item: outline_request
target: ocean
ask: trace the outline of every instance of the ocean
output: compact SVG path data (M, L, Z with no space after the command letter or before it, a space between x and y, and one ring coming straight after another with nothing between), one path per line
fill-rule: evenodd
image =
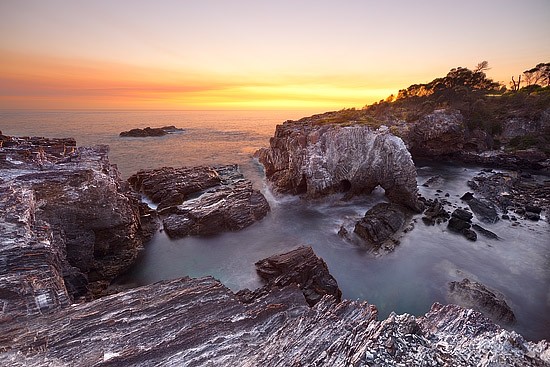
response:
M416 216L413 230L405 235L394 252L381 257L342 239L337 233L343 222L360 218L371 207L385 199L383 190L375 190L371 195L344 202L339 194L321 200L306 202L297 197L272 195L265 180L262 166L251 156L258 148L267 147L277 124L323 111L0 111L0 130L4 135L26 136L75 137L79 146L106 144L110 146L110 161L117 165L124 179L139 170L167 166L189 166L238 163L243 173L267 197L272 209L265 219L241 231L209 236L171 240L162 231L156 234L134 267L118 280L119 284L137 286L186 275L194 277L212 275L234 291L247 287L251 289L261 286L261 281L255 272L254 263L262 258L294 248L301 244L312 246L316 254L324 259L346 298L366 301L377 306L381 317L385 317L391 312L424 315L434 302L446 303L447 282L466 279L479 281L503 294L519 321L512 327L530 340L550 339L550 247L548 242L550 226L546 221L525 222L514 228L507 220L486 227L500 236L500 241L479 237L478 241L471 242L446 230L446 225L427 226ZM444 193L449 193L451 202L462 205L458 197L469 190L465 183L480 171L480 167L417 161L418 184L437 174L444 179ZM158 127L167 125L183 128L184 132L153 138L121 138L118 133L138 127ZM420 193L429 198L436 197L436 189L419 186Z

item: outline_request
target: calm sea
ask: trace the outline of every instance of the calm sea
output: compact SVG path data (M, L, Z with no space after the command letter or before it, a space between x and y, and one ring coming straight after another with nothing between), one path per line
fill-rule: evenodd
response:
M393 312L421 315L428 311L433 301L444 303L448 281L467 279L479 281L502 293L515 313L518 321L514 328L529 339L550 339L550 247L548 242L550 227L546 221L524 223L513 228L507 220L484 226L501 236L501 241L485 239L481 235L476 243L446 231L446 226L425 226L417 216L414 230L406 235L393 253L378 257L341 239L336 233L344 221L359 219L370 207L385 199L382 189L364 198L343 202L338 195L314 202L304 202L295 197L283 196L274 197L265 183L262 167L252 157L253 152L268 145L276 125L288 119L296 119L319 111L0 111L0 129L4 134L23 136L75 137L79 145L109 144L111 162L117 164L125 179L139 169L166 166L239 163L242 171L269 200L272 210L263 220L241 231L205 237L190 237L171 241L160 231L146 247L146 251L132 270L118 281L124 284L141 285L185 275L194 276L213 275L233 290L259 287L261 283L254 269L254 261L305 244L313 247L318 256L323 257L339 284L345 298L364 300L378 306L382 318ZM418 163L418 182L422 183L432 176L439 175L445 179L443 191L450 193L450 201L462 206L459 197L469 189L465 183L480 171L478 167ZM119 132L137 127L158 126L173 125L186 130L182 133L156 138L119 138ZM436 197L436 190L420 186L421 193L427 197Z

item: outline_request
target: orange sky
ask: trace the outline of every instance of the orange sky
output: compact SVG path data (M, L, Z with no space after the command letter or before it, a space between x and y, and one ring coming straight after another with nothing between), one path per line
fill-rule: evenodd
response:
M101 109L316 109L320 111L361 106L386 97L411 84L430 81L457 66L474 67L479 61L488 60L492 67L488 75L503 82L540 62L550 61L550 28L547 18L550 13L550 2L546 0L506 1L394 1L390 3L367 1L204 1L138 1L0 0L0 108Z

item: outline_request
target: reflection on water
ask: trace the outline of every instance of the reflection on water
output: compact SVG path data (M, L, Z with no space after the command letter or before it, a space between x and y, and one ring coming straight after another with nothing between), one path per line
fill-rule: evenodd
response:
M501 236L500 242L479 236L475 243L446 230L446 225L427 226L416 216L415 230L407 233L393 253L379 257L340 238L337 232L344 220L361 216L370 208L385 198L381 190L367 197L344 202L338 195L314 202L304 202L293 196L274 197L265 186L262 167L250 156L256 149L267 145L276 125L289 118L298 118L307 113L255 112L120 112L98 112L0 113L0 131L13 135L75 136L80 145L107 144L111 146L111 161L118 164L123 176L127 177L139 169L166 166L239 163L244 174L268 197L272 210L265 219L241 231L206 237L189 237L173 241L160 231L148 245L137 265L119 282L138 285L185 275L194 276L213 275L233 290L258 287L262 284L254 269L254 262L276 253L290 250L301 244L311 245L318 256L325 260L346 298L365 300L378 306L382 318L393 312L421 315L428 311L434 301L445 303L446 283L468 277L502 292L519 320L515 328L529 339L550 338L550 227L546 221L524 222L513 228L508 220L482 225ZM458 207L464 206L459 197L468 190L466 182L479 172L479 168L418 162L418 182L422 183L434 175L442 176L443 182L440 187L419 187L421 193L428 198L450 196L446 199ZM184 133L155 138L119 138L118 132L136 127L173 125L186 129Z

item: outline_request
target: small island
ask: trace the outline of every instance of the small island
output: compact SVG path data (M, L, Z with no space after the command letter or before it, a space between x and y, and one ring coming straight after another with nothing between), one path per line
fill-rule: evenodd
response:
M170 126L166 126L158 128L147 127L143 129L138 128L132 129L128 131L124 131L119 134L122 137L154 137L163 136L168 134L180 132L184 131L184 129L178 128L172 125Z

